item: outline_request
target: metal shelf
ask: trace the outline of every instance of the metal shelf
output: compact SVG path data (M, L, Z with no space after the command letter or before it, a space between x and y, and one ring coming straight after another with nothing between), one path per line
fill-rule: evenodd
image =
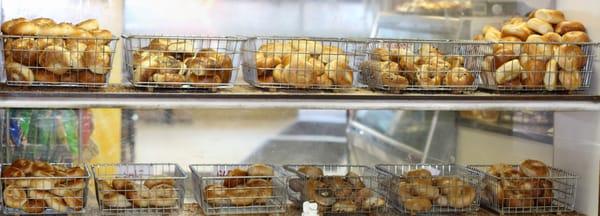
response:
M121 108L144 109L213 108L287 108L310 109L392 109L415 110L521 110L544 111L600 111L600 96L580 95L532 95L528 94L508 95L502 95L479 92L459 95L445 94L393 94L377 92L362 89L343 91L278 91L274 92L261 90L248 86L237 86L231 89L224 89L216 92L202 91L162 90L156 89L152 90L135 88L125 85L113 85L105 89L67 88L52 88L16 87L0 85L0 108Z

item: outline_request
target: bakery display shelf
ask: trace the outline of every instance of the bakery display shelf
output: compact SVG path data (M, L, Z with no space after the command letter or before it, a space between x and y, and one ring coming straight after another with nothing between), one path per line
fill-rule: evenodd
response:
M145 109L192 108L286 108L309 109L392 109L415 110L520 110L543 111L600 111L600 96L574 94L568 95L539 95L527 94L501 95L479 92L461 95L412 93L408 94L392 94L362 89L355 89L344 91L311 91L307 92L289 91L269 92L247 86L238 86L215 93L203 91L160 90L150 91L123 85L111 85L105 89L91 89L20 87L0 85L0 107L7 108L118 108Z
M185 204L184 205L183 210L180 215L185 216L197 215L204 216L202 212L202 210L198 204L194 203L187 203ZM486 209L481 209L475 213L474 215L481 216L493 216L498 215L498 214ZM289 209L285 215L290 215L292 216L297 215L301 215L301 212L297 210L291 209ZM559 215L566 216L581 216L584 214L574 213L562 213ZM94 213L99 213L97 209L92 209L94 210L90 210L90 215L97 215ZM537 214L536 215L541 216L545 216L558 215L556 214ZM259 216L257 215L252 215L255 216Z

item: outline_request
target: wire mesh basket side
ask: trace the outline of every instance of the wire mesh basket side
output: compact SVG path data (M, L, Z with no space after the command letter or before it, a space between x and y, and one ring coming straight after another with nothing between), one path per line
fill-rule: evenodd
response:
M482 83L484 88L492 90L511 92L552 92L581 91L590 88L593 71L593 66L597 51L597 44L593 43L561 43L539 42L496 42L490 44L482 65L483 70Z
M309 201L317 203L321 212L328 214L357 215L371 214L384 215L388 215L392 214L392 210L388 207L387 197L381 184L387 177L379 174L376 170L366 166L352 165L285 165L284 168L292 173L287 182L289 198L296 207L300 207L304 201ZM313 175L317 173L314 168L319 168L322 175ZM308 169L305 167L312 167Z
M51 86L74 87L106 87L109 79L115 52L118 38L114 37L110 39L68 37L46 36L20 36L2 35L3 42L2 46L4 57L4 61L3 70L6 76L8 85L23 86Z
M244 46L243 51L244 61L243 66L245 82L259 88L276 89L349 89L355 87L358 68L364 57L365 42L357 40L333 38L301 37L256 37L248 40Z
M82 115L81 111L68 109L60 110L26 109L9 109L4 116L5 131L6 136L1 139L5 139L0 146L3 153L3 162L9 162L15 159L23 159L70 163L76 161L81 161L83 136L82 131Z
M125 36L125 53L126 67L130 77L130 81L137 87L202 89L225 88L233 87L240 67L240 51L245 39L237 37L204 37L162 36L148 36L136 35L134 36Z
M361 82L372 88L387 91L423 91L427 92L438 91L446 91L463 92L473 91L477 88L483 57L483 51L486 47L487 43L464 41L407 40L373 39L368 44L366 60L361 64Z
M550 174L546 177L524 177L518 174L518 165L512 165L513 174L502 177L496 176L486 172L493 166L489 165L471 165L469 168L480 173L483 177L482 184L482 204L487 207L501 214L530 213L553 213L570 212L574 210L575 202L575 195L577 184L577 177L571 173L560 169L549 167Z
M480 190L479 188L481 177L478 173L461 166L450 164L404 164L398 165L386 164L376 165L377 169L392 177L389 182L382 183L387 189L387 195L393 207L404 213L422 213L433 214L446 213L475 212L479 210L480 202ZM415 172L422 169L428 170L431 175L426 175L416 176L410 173ZM420 205L425 207L420 209L414 208L414 203L421 203Z
M213 164L211 165L190 165L193 177L195 191L194 196L206 215L255 214L285 213L287 205L287 195L285 189L285 179L280 168L270 165L266 165L274 169L274 176L227 176L231 172L242 172L253 166L249 164Z
M95 189L100 211L104 214L118 215L123 214L178 214L183 207L185 192L185 180L187 176L184 172L177 164L163 163L144 164L138 163L136 164L94 164L91 169L94 174Z
M0 177L0 191L4 191L0 203L2 209L2 213L6 215L20 215L24 214L31 215L64 214L84 213L87 205L88 181L90 176L86 165L80 166L68 163L44 163L37 168L28 170L16 168L8 163L3 163L0 167L4 177ZM80 168L75 172L70 172L71 168L75 169L76 167ZM13 177L7 177L3 174L7 174ZM48 166L52 167L52 170L48 170Z

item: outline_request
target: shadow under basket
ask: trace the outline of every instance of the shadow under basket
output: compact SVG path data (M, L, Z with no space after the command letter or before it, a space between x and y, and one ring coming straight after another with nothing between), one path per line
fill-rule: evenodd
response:
M95 88L108 86L113 61L118 38L114 37L108 39L49 36L24 36L2 35L3 55L4 59L2 67L7 79L7 84L13 86L37 86L44 87L48 86L69 87L88 87Z
M187 176L183 170L177 164L165 163L136 163L134 164L93 164L91 169L94 174L94 179L97 199L100 211L104 215L150 214L171 215L179 215L183 207L185 194L185 187L184 182Z
M136 87L149 88L178 89L198 89L213 90L234 87L240 67L240 49L245 39L240 37L177 36L160 36L138 35L124 36L125 52L125 63L130 82Z

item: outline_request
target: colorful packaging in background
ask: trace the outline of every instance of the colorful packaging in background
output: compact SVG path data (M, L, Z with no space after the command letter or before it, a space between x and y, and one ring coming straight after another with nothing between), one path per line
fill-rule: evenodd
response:
M82 151L84 145L89 147L91 143L89 137L92 130L91 115L89 111L72 109L8 109L7 114L8 126L6 135L5 154L5 162L18 158L22 158L44 160L55 162L73 162L81 160Z

